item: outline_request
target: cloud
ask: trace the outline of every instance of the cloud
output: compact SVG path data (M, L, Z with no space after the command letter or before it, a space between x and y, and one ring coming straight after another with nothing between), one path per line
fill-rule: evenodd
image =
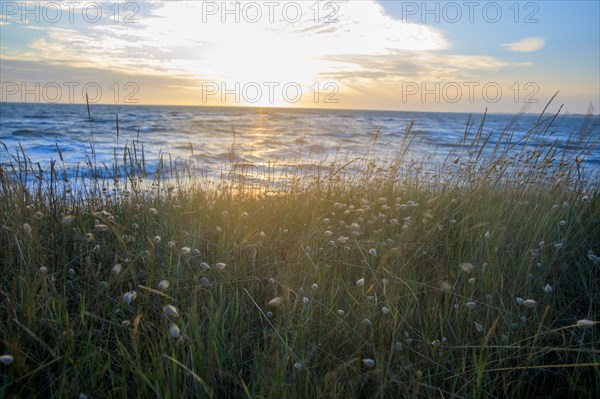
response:
M545 47L546 41L545 43L545 38L541 37L531 37L529 38L525 38L515 42L502 44L502 48L503 47L511 51L518 52L533 52L541 49Z
M223 9L213 16L202 2L151 2L152 8L135 24L116 24L104 21L96 24L75 24L48 26L20 26L25 29L44 30L44 35L30 42L28 46L35 54L34 59L52 63L83 67L99 67L124 73L138 72L160 75L168 74L224 81L275 81L314 82L320 75L347 66L331 60L333 56L367 57L386 56L399 51L425 52L449 49L449 44L441 32L434 27L402 22L389 16L378 1L335 1L336 9L320 9L320 18L332 16L337 22L325 23L321 20L315 21L316 2L289 2L294 6L286 10L284 2L272 9L262 8L262 18L255 24L243 18L249 15L240 9L241 21L235 21L235 15L223 14L223 10L234 10L234 3L210 3ZM298 6L301 18L298 22L290 23Z
M15 61L28 61L36 65L48 65L54 71L80 69L95 73L99 70L121 76L155 77L157 86L166 87L172 84L172 78L188 87L190 93L200 88L203 82L218 82L229 87L238 82L279 82L282 86L293 81L307 88L322 80L335 81L342 88L359 87L365 92L404 82L429 81L459 81L476 80L483 75L507 67L508 63L493 56L451 53L451 44L442 31L432 26L404 22L389 15L379 1L372 0L339 0L335 2L289 2L300 8L301 19L293 24L288 20L295 12L283 13L284 3L272 2L279 5L271 10L264 8L262 18L257 22L238 20L231 14L207 14L207 5L234 9L235 3L209 2L144 2L143 14L137 15L139 22L133 24L115 23L110 19L93 24L15 25L27 32L31 38L23 51L12 48L3 49L3 58ZM330 23L315 19L315 8L321 6L321 18L331 16L337 21ZM334 4L335 8L322 8L328 4Z

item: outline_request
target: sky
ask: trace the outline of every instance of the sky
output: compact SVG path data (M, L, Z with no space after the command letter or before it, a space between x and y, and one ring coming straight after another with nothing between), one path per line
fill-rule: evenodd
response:
M0 101L82 103L87 99L93 103L232 106L260 106L458 112L540 112L557 91L554 107L564 103L564 113L599 113L600 102L600 1L404 1L396 0L274 1L146 1L132 2L12 1L0 0Z

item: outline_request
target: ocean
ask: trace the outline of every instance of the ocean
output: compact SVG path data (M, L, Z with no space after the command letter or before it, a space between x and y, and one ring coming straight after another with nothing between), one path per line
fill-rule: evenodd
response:
M148 173L155 171L160 157L197 166L201 171L204 165L218 165L241 162L255 165L326 164L330 162L366 156L383 163L394 159L397 155L408 127L412 124L411 131L416 136L404 158L405 162L423 162L429 165L435 165L465 154L469 149L467 145L478 132L484 114L384 111L171 106L90 105L90 120L86 104L0 103L0 140L5 146L0 152L0 162L4 165L18 162L21 145L33 164L40 163L43 169L53 160L59 160L58 146L66 164L84 169L93 160L99 164L111 165L115 156L115 148L120 149L135 142L138 150L143 146ZM567 161L574 161L584 140L598 143L600 136L600 116L560 115L547 127L554 115L548 112L538 121L539 115L486 114L482 134L491 137L481 157L490 157L497 141L503 146L511 146L515 151L539 146L567 150ZM600 147L584 155L583 165L596 170L600 165ZM534 133L527 141L523 139L532 128Z

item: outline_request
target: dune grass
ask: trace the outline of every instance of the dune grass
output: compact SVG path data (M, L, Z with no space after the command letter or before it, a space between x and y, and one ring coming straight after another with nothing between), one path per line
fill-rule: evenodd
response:
M469 155L450 159L436 169L403 160L413 140L409 130L397 158L383 167L363 158L360 173L344 174L344 161L333 165L321 176L288 185L274 194L226 181L214 185L201 180L143 176L143 166L124 155L120 165L130 166L126 175L116 179L98 178L63 189L67 183L59 162L43 172L23 159L0 169L0 269L0 355L10 355L12 364L0 364L0 397L159 397L163 398L214 397L308 398L327 397L563 397L600 398L600 336L595 321L600 319L600 207L597 175L583 171L580 158L572 158L558 148L512 151L498 145L487 158L480 153L488 143L483 129L463 143ZM597 139L580 139L581 157L596 151Z

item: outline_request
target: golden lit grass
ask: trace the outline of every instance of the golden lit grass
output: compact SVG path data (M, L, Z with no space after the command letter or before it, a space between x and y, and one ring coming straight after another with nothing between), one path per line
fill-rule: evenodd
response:
M12 397L232 397L524 397L547 396L600 397L600 342L595 321L599 320L600 282L600 201L597 175L582 173L579 160L524 153L511 157L497 148L491 160L474 162L485 141L481 134L474 141L471 159L450 160L434 172L413 164L398 174L401 156L384 169L362 160L362 172L340 178L340 168L311 182L285 188L273 196L223 183L219 186L158 176L146 185L131 173L111 191L113 182L101 179L76 185L67 193L61 189L59 164L46 177L30 177L38 172L31 164L24 169L31 175L24 180L15 166L1 168L0 219L1 370L3 377L1 396ZM597 141L582 143L582 153L593 151Z

